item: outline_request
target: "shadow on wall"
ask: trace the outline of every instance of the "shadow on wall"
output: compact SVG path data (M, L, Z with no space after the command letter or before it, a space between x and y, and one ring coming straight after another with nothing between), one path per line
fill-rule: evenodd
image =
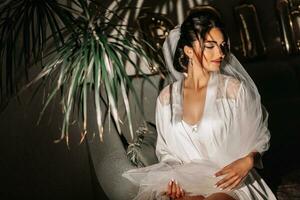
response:
M57 144L53 142L60 137L60 130L62 117L59 102L55 102L47 109L43 118L38 126L36 125L42 105L43 91L40 91L30 104L28 103L35 88L32 87L22 94L19 100L15 98L11 100L6 109L0 114L1 138L0 145L1 165L0 175L2 183L0 195L0 199L17 199L21 198L40 199L100 199L96 196L103 196L101 188L96 192L93 191L93 185L88 155L87 148L85 143L78 145L79 137L79 130L76 124L70 126L71 140L71 149L68 149L64 141Z

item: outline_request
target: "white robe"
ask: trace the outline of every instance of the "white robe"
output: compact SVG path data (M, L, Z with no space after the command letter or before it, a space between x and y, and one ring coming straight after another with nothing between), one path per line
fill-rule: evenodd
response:
M164 199L164 192L167 188L167 184L171 178L176 179L181 187L190 195L199 195L208 196L215 192L225 192L237 199L248 200L271 200L276 199L274 195L263 179L259 175L254 168L249 173L239 186L232 191L222 191L214 187L215 183L223 177L213 177L213 175L223 167L253 151L257 151L262 155L268 149L270 136L269 132L264 122L260 103L254 101L260 101L260 98L252 99L252 93L240 82L233 78L217 73L211 73L207 88L203 114L201 119L196 125L190 125L182 120L182 81L178 81L170 85L163 89L157 100L156 111L157 142L156 147L156 153L160 163L144 168L136 169L128 171L123 175L134 183L141 187L136 199ZM256 167L262 168L262 162L256 163Z

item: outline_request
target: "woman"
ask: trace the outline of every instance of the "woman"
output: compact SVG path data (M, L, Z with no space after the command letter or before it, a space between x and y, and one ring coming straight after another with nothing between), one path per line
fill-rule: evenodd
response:
M228 40L223 27L218 17L209 9L204 9L191 14L187 17L181 26L171 31L163 46L166 64L177 81L164 88L157 99L156 114L157 137L156 153L160 163L147 167L127 172L123 175L139 186L140 190L136 199L212 199L236 200L241 199L264 199L269 200L276 199L273 193L261 177L255 171L254 166L262 168L261 156L269 147L270 134L267 128L267 114L262 107L256 86L241 65L229 51Z

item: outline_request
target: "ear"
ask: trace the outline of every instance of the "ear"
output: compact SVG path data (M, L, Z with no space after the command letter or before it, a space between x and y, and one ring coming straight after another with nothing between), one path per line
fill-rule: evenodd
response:
M185 45L183 49L185 54L190 58L194 57L193 56L193 48L186 45Z

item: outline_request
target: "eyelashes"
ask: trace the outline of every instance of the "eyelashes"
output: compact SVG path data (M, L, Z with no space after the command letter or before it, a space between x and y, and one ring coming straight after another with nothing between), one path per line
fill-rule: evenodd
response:
M216 46L214 45L204 45L204 48L211 49L212 49Z
M219 46L223 53L228 52L229 48L229 47L227 43L228 42L223 42L219 45L215 42L207 42L209 43L204 43L204 48L207 49L214 49L214 48Z

